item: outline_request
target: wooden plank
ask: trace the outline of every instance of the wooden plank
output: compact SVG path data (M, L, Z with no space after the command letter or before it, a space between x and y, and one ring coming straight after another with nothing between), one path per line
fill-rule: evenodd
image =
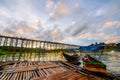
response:
M22 74L22 79L25 80L25 72L21 72Z
M5 75L3 80L7 80L7 79L9 76L9 74L7 74Z
M56 80L64 76L67 76L75 73L74 72L73 70L66 70L68 71L58 72L54 74L50 74L52 75L48 76L49 80Z
M22 72L20 72L19 79L20 80L22 80Z
M26 71L27 71L39 69L44 69L48 68L61 67L58 65L47 65L43 66L36 66L38 67L34 66L24 66L20 67L10 68L7 70L6 69L7 73L19 72Z
M20 77L20 72L18 72L16 78L16 80L21 80L19 79Z
M3 74L0 79L3 80L4 80L4 78L7 74L8 73L3 73Z
M0 75L0 79L6 74L8 73L4 72Z
M10 73L7 79L10 79L12 77L12 73Z
M13 72L13 74L10 79L10 80L14 80L14 78L15 74Z
M17 78L18 73L19 72L15 73L14 80L18 79Z

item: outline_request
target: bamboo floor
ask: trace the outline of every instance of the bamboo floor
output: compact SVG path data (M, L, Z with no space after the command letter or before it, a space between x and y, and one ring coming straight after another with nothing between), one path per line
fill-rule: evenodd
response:
M0 71L1 72L0 79L1 80L105 80L97 77L82 73L83 72L79 73L75 70L77 70L77 66L75 66L65 62L55 61L22 61L20 62L14 62L14 64L10 65L8 65L4 66L4 69Z

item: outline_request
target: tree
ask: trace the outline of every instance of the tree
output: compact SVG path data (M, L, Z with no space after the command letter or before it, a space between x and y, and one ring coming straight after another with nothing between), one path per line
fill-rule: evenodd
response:
M103 42L99 43L99 45L104 46L105 44L106 43Z
M117 43L117 47L120 47L120 43Z

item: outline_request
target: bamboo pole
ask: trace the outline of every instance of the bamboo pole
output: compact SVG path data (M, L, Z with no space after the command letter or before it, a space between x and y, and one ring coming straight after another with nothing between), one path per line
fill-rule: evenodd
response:
M28 51L29 50L27 54L27 60L30 60L30 50L29 49L31 48L30 43L30 41L28 41L28 49L29 47Z
M41 55L41 42L39 42L39 56L38 54L39 58L38 60L40 61Z
M50 50L52 50L52 44L50 42ZM51 60L51 55L50 56L50 62ZM51 53L52 52L49 53L50 55Z
M0 46L2 46L2 41L3 37L0 37Z
M34 61L38 60L36 59L37 57L37 48L38 50L37 45L37 40L36 42L36 46L34 47L36 47L35 51L34 55L35 53L34 57Z
M31 41L30 46L31 44L30 53L30 62L31 60L33 47L33 41Z
M3 49L8 50L5 48L9 48L7 46L8 42L8 38L5 38L3 46ZM5 58L6 62L8 57L6 53L6 60Z
M49 51L48 53L49 49L49 43L47 43L47 48L46 57L47 59L45 60L49 61L48 55Z
M25 49L26 49L25 52L26 56L25 57L27 61L28 59L28 40L26 40Z
M43 60L41 61L44 61L45 49L45 42L43 42L43 49L42 56Z
M25 60L26 55L25 57L26 52L25 54L26 49L25 51L26 45L26 40L23 39L23 53L22 51L23 55L24 62Z
M23 53L23 40L21 40L21 44L20 48L21 46L20 50L20 54L18 60L19 62L21 58Z
M3 44L3 46L7 46L8 37L7 39L6 36Z
M14 49L13 58L13 62L14 60L14 56L16 52L16 50L18 43L18 39L16 37L15 41L16 40Z

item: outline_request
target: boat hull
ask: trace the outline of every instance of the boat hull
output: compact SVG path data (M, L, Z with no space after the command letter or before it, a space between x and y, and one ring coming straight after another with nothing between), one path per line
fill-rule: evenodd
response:
M96 64L92 63L89 63L83 62L83 65L86 67L93 68L97 68L106 69L106 65L105 65L101 63L94 63Z
M63 55L67 61L73 64L77 64L76 65L80 64L79 59L80 61L80 56L74 56L63 53Z
M83 59L83 67L88 70L97 72L101 71L103 71L101 72L106 71L106 65L100 61L90 56L88 57L89 56L85 57L87 56L83 57L82 61Z

